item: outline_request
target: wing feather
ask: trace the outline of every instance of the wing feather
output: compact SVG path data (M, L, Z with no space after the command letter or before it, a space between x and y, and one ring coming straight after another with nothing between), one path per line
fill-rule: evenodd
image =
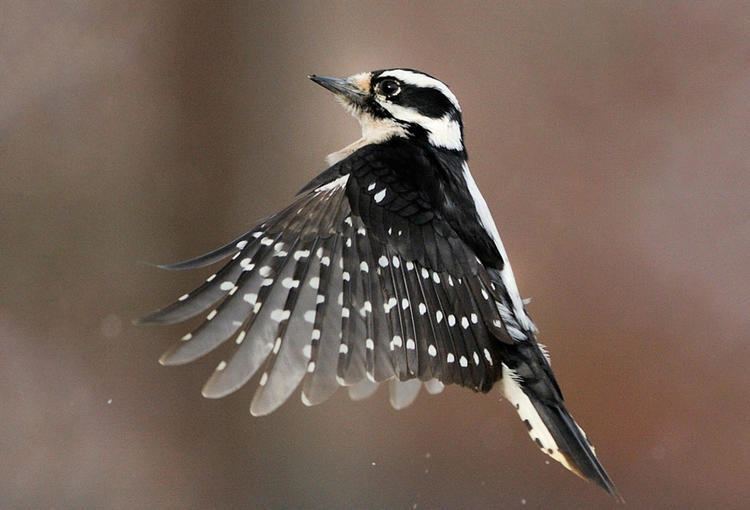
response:
M501 353L497 341L512 343L496 303L499 291L487 271L438 214L430 211L424 197L389 174L387 169L376 167L361 181L346 175L305 193L281 212L227 245L194 259L166 266L170 269L197 268L232 257L209 281L177 302L147 317L144 322L169 323L181 321L212 308L205 321L160 358L164 364L188 363L229 342L234 351L218 365L204 387L203 394L213 398L225 396L246 384L258 371L262 372L250 410L255 416L270 413L281 405L301 383L303 403L311 405L326 401L340 385L349 386L351 398L365 398L374 392L379 382L389 381L390 402L398 409L412 403L423 383L431 394L448 384L457 384L484 391L495 381Z
M342 251L340 238L336 236L330 239L330 247L321 251L321 267L319 285L318 303L316 308L314 332L316 341L313 346L312 370L305 379L303 385L302 399L305 404L310 405L318 404L328 399L338 389L337 372L338 353L342 335L341 330L342 301L338 300L343 291L342 280L343 269L339 265Z

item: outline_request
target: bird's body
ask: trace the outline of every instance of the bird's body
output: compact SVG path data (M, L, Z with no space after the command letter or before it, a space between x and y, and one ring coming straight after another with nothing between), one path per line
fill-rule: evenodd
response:
M430 392L440 391L445 384L456 384L487 393L497 384L517 410L535 442L547 454L584 478L592 479L615 496L616 491L584 435L568 413L543 348L536 342L536 329L525 310L508 258L487 206L470 173L464 144L461 110L455 95L440 81L419 71L397 69L358 74L345 80L310 77L333 92L360 121L364 136L352 145L328 157L330 167L304 187L292 204L231 243L199 258L164 267L189 270L230 258L229 262L199 288L143 320L152 323L175 323L211 309L204 323L160 358L165 365L190 362L233 338L234 354L218 366L202 392L209 397L221 397L242 387L255 373L261 373L251 412L257 415L272 412L302 384L302 400L310 405L322 402L340 386L347 386L353 399L369 396L380 382L389 381L393 406L400 408L412 402L423 383Z

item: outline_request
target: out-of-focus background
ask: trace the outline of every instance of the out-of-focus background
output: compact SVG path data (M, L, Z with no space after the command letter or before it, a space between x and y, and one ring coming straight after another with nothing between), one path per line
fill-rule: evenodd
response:
M500 226L524 295L549 347L569 404L632 508L747 508L750 491L750 137L750 6L745 2L300 2L78 1L40 2L2 0L0 12L0 508L180 508L404 508L613 508L609 498L538 453L511 408L496 397L450 388L439 397L421 396L408 410L393 412L382 389L370 400L353 403L341 391L327 404L306 409L296 397L268 418L250 418L250 388L218 401L204 400L198 392L218 360L214 355L189 367L161 368L155 360L186 328L139 329L129 321L183 293L208 273L169 274L140 263L184 259L231 239L280 206L323 167L324 156L358 138L358 127L324 90L305 80L308 73L347 75L364 70L401 66L425 70L449 83L462 102L473 171Z

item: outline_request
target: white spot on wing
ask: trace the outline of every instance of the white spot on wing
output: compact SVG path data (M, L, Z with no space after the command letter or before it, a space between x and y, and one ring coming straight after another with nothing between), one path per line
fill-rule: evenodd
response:
M296 288L299 286L299 280L295 280L290 277L286 277L282 282L282 286L287 289Z
M291 312L288 310L284 310L278 309L272 311L270 317L273 320L279 322L285 320L289 318Z
M396 298L391 298L385 303L384 304L384 312L389 313L392 308L397 305L398 302L397 302Z

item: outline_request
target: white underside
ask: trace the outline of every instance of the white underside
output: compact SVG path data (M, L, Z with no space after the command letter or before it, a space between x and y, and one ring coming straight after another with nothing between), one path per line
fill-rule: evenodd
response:
M463 165L464 178L474 201L476 209L483 226L495 243L497 248L503 259L504 265L500 273L502 280L511 299L514 313L521 327L528 331L535 331L535 327L528 317L525 312L523 301L520 295L510 262L496 226L488 206L473 178L469 169L468 165L465 161Z

